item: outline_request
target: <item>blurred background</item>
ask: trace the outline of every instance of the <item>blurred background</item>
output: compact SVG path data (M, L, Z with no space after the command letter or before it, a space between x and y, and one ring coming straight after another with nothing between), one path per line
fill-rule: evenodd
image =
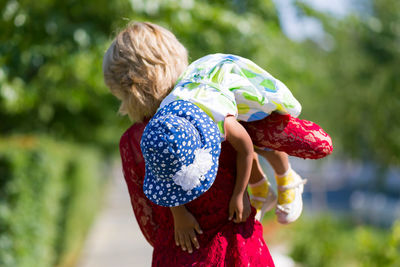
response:
M300 118L314 121L332 135L335 153L325 159L316 161L291 158L293 168L309 180L304 193L305 209L302 218L292 225L283 227L274 222L273 212L263 220L266 243L272 248L278 248L298 266L400 266L400 2L396 0L340 0L335 1L295 0L75 0L1 0L0 5L0 267L19 267L76 266L83 254L82 250L91 227L105 216L97 216L108 203L112 177L122 180L114 171L120 171L118 144L120 136L131 123L128 119L117 115L119 103L108 91L103 82L101 67L103 54L118 30L132 20L153 22L170 29L187 48L191 61L206 54L218 52L237 54L251 59L287 85L303 106ZM129 206L129 197L120 201L128 206L125 216L131 222L123 225L129 228L134 218ZM115 195L129 196L123 185ZM271 171L265 162L266 172L272 177Z

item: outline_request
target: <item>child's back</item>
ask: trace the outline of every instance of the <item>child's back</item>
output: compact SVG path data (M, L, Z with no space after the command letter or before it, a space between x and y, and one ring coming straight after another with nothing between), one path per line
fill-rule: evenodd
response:
M289 114L296 118L300 113L302 107L284 84L251 61L242 57L228 54L211 54L192 62L182 75L171 93L162 101L161 106L162 107L176 100L181 99L186 100L195 104L208 114L217 124L224 137L224 132L223 121L228 116L234 116L241 121L251 121L260 120L266 117L274 111L277 111L283 114Z

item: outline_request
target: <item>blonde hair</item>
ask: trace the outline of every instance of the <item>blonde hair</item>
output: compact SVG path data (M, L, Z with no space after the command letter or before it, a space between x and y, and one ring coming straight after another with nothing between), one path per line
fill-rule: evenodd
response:
M127 114L132 121L141 121L154 115L161 102L172 89L176 82L179 76L187 66L187 52L185 48L170 31L160 26L146 22L137 22L130 24L117 35L105 54L103 60L103 69L104 79L106 84L114 95L121 101L119 112L123 115Z

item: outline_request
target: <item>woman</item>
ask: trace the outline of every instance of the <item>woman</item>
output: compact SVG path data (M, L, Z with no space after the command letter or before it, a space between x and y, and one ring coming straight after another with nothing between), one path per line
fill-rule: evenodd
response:
M143 191L143 181L145 173L144 162L140 147L141 136L149 118L154 115L161 101L170 91L187 64L187 53L185 48L180 44L172 33L162 27L148 23L135 23L128 26L117 35L104 57L103 70L106 84L117 98L121 100L120 112L127 115L136 122L122 136L120 142L120 150L124 174L130 195L133 209L139 225L146 239L154 247L152 266L274 266L272 258L262 236L262 227L260 223L254 220L255 211L253 207L250 215L244 223L235 223L228 220L228 206L235 182L236 172L236 152L227 142L222 143L222 147L217 176L213 185L208 191L193 201L185 205L191 215L187 227L197 230L197 235L191 240L179 240L177 247L175 240L176 225L169 208L158 206L146 198ZM196 246L198 241L199 247L189 254L191 243ZM163 58L162 54L169 56Z

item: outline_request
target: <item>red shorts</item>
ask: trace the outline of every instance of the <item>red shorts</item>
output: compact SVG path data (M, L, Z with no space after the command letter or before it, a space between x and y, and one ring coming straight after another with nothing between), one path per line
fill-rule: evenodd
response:
M277 113L273 113L262 120L250 122L241 122L249 134L255 146L262 149L266 148L285 152L289 155L302 158L315 159L323 158L331 153L333 149L330 136L318 125L312 122L295 118L289 115L282 115Z

